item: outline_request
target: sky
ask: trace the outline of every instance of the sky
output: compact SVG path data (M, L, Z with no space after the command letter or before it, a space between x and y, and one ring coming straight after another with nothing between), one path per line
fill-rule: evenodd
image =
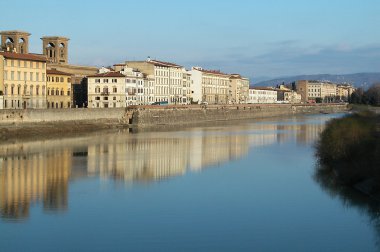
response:
M220 70L227 73L239 73L256 81L278 77L306 74L343 74L365 72L380 72L380 0L246 0L194 0L190 1L172 0L124 0L120 1L114 0L103 1L93 0L37 1L20 0L1 2L0 31L13 30L22 30L31 33L29 51L42 54L42 36L64 36L70 38L69 47L69 64L100 66L108 66L128 60L144 60L149 56L154 59L176 63L187 67L200 66L206 69Z

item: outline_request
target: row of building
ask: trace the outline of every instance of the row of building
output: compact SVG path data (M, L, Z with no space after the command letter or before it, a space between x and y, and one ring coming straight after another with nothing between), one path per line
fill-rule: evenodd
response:
M319 96L323 99L337 96L348 97L352 90L339 88L339 85L328 83L318 83L303 81L297 83L297 90L288 89L284 85L277 88L258 87L250 88L249 79L238 74L227 74L217 70L207 70L200 67L192 67L190 71L177 64L150 59L143 61L128 61L105 68L72 65L68 64L68 38L62 37L42 37L43 45L43 54L37 54L29 53L28 44L30 33L18 31L5 31L1 33L0 68L0 109L51 108L60 108L83 107L93 108L124 107L132 105L171 104L235 104L258 103L295 103L316 101Z

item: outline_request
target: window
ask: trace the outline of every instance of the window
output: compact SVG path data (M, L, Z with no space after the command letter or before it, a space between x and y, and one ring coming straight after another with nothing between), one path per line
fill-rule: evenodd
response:
M116 100L116 97L113 97L113 100Z
M100 93L100 87L98 86L96 87L95 88L95 93Z
M44 83L45 79L45 73L42 73L42 80Z
M96 98L94 99L99 101L100 99L100 97L94 97Z
M71 83L69 82L71 82L71 78L67 78L67 82Z
M62 88L61 92L61 96L64 96L64 90Z
M36 86L36 95L39 95L39 86Z
M11 80L14 80L14 71L11 71ZM13 61L12 60L12 62L13 62Z
M13 66L14 68L14 60L10 60L12 68Z
M59 82L59 77L57 77L55 78L56 82Z
M19 70L17 73L17 80L21 80L21 72Z
M31 85L30 88L30 94L32 97L33 93L33 85Z
M103 79L103 83L108 83L110 81L107 79Z
M8 71L4 71L4 79L7 80L8 80Z
M64 82L64 78L62 76L60 79L60 82Z
M58 95L59 95L59 90L57 88L55 94Z
M95 83L100 83L100 79L95 79Z
M68 90L67 93L68 96L72 95L71 94L70 90Z
M39 81L39 73L36 73L36 81Z
M117 83L117 79L112 79L112 83Z
M28 80L33 81L33 72L30 72L30 79Z
M12 84L11 89L11 95L15 94L14 93L14 86Z
M21 87L22 86L18 85L17 90L17 94L20 95L21 93Z
M117 87L113 87L113 92L116 93L117 93Z

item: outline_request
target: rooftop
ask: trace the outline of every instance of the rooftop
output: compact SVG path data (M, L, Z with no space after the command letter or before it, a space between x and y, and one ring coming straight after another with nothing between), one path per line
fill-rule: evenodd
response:
M101 73L93 75L87 76L90 77L125 77L125 75L124 75L119 72L108 72L106 73Z
M48 74L55 75L62 75L71 76L71 74L59 71L55 69L49 69L45 72Z
M41 54L34 54L28 53L30 54L25 54L10 52L0 52L0 55L2 55L7 59L15 59L26 60L35 61L46 62L47 60L46 56Z

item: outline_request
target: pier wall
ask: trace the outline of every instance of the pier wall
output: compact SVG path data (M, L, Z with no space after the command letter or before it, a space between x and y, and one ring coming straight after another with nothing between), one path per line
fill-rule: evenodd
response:
M268 105L260 104L250 104L248 105L214 105L202 106L198 105L180 106L140 106L124 108L85 109L37 109L15 110L0 110L0 126L30 124L36 123L85 122L101 123L103 122L127 125L133 127L141 127L157 125L188 125L202 122L223 121L260 118L299 114L327 113L342 112L347 110L347 104L331 104L301 105L279 104Z

